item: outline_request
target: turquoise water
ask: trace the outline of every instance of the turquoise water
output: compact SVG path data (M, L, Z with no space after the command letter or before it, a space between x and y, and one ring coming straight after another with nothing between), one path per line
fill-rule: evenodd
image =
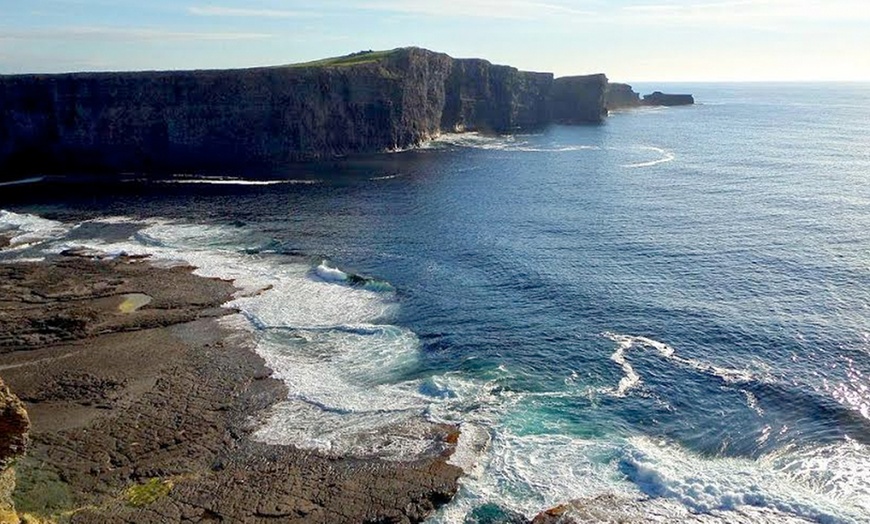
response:
M236 278L250 292L272 285L270 292L236 299L243 315L232 322L257 334L259 351L291 389L291 399L274 412L256 438L334 452L402 460L421 452L419 419L447 420L463 425L462 448L455 459L468 472L458 498L434 518L440 522L463 522L476 507L491 503L528 515L570 499L610 492L666 498L702 514L765 508L755 519L780 522L785 514L823 522L863 522L870 518L870 84L666 85L695 94L698 106L617 112L603 126L561 127L507 137L445 136L420 150L267 173L224 173L222 177L180 176L149 183L135 178L110 186L51 182L2 188L0 227L15 231L14 250L3 257L32 258L76 244L109 251L150 252L162 263L185 258L206 274ZM239 180L254 175L255 185Z

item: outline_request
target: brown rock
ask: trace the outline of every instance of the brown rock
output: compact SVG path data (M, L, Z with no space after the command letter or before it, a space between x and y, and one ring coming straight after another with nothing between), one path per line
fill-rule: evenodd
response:
M19 463L19 478L36 479L20 486L16 498L29 502L18 510L48 515L71 511L71 523L127 523L192 521L343 523L376 522L419 522L454 495L461 470L445 462L452 452L454 427L431 426L432 452L408 463L326 456L289 446L266 445L250 438L258 415L288 395L283 383L269 377L246 335L227 331L214 320L214 309L229 299L234 290L231 283L195 277L188 269L159 269L137 260L102 261L64 256L46 263L0 266L0 344L6 343L0 357L0 374L27 402L33 426L29 459ZM117 311L118 294L144 292L154 299L146 307L124 314ZM41 482L51 482L53 492L69 494L47 501ZM149 486L159 486L161 490L148 493ZM127 499L136 492L136 505Z
M0 378L0 516L6 515L2 518L13 518L15 514L12 496L15 485L15 473L11 466L14 459L24 454L28 440L28 433L30 426L28 415L19 399L11 392Z
M12 460L25 452L30 424L29 417L21 402L0 379L0 469L4 469L9 466Z

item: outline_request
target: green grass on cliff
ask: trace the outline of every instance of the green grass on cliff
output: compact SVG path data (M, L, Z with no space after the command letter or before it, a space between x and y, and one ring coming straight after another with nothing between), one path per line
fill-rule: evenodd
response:
M395 50L381 51L370 51L362 51L343 56L323 59L315 61L296 64L293 64L289 67L338 67L358 65L368 63L376 62L389 56L395 52Z

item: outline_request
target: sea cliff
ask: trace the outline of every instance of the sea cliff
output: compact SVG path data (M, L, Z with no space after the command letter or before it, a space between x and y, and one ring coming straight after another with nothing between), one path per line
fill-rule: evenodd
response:
M444 131L476 130L500 133L545 125L551 122L598 123L605 117L604 94L608 81L604 75L554 79L551 73L526 72L477 59L454 59L447 55L417 48L404 48L386 52L367 52L306 64L237 70L95 73L0 76L0 176L78 170L101 171L138 171L204 169L279 163L412 147Z
M642 97L636 92L630 84L615 83L608 83L605 94L605 105L608 111L634 108L644 106L679 106L692 105L695 103L693 95L689 94L669 94L656 91Z

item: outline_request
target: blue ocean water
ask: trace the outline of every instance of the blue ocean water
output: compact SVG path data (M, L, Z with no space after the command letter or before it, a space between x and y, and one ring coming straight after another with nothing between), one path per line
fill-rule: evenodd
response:
M264 294L243 293L234 304L243 312L238 324L259 336L258 350L290 387L292 396L257 434L264 440L400 460L419 452L413 420L422 417L462 424L463 442L455 460L468 472L457 499L433 518L439 522L463 522L479 505L494 504L529 515L570 499L612 492L669 499L695 512L722 515L748 507L772 511L752 518L780 522L785 514L822 522L867 522L870 513L870 84L702 84L665 86L663 90L695 93L697 106L617 111L603 126L553 127L536 133L507 136L446 135L418 150L262 173L223 173L221 177L186 175L148 182L136 177L117 184L50 182L0 188L0 228L16 232L12 250L0 258L33 258L77 244L113 252L149 251L160 261L189 260L207 274L236 278L249 292L273 286Z

